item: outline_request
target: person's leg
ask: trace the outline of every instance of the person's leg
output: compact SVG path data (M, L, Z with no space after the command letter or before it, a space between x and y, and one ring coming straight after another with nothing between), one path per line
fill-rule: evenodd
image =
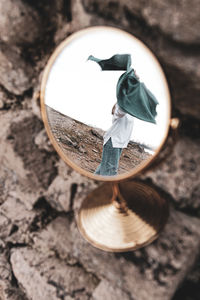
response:
M100 175L101 165L100 163L99 165L95 171L94 173L98 175Z
M103 175L105 167L105 159L108 146L107 144L108 142L105 144L104 144L102 152L101 162L98 166L94 173L98 175Z
M111 139L111 137L105 145L104 144L102 155L102 159L101 163L97 168L95 172L95 174L101 175L104 176L113 176L117 174L119 162L120 157L122 150L121 148L113 148Z

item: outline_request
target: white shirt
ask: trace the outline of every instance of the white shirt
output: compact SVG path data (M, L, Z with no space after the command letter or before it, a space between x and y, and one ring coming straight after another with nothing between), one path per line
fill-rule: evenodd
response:
M134 117L133 117L122 110L120 108L116 103L115 110L113 116L112 125L109 129L104 135L104 145L111 137L113 147L116 148L126 148L131 137L131 135L133 127L133 123Z

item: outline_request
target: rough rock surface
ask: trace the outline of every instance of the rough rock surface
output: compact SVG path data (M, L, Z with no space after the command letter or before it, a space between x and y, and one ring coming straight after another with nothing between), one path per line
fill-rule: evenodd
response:
M112 254L103 252L88 245L87 242L83 241L78 232L76 224L70 223L65 217L58 217L41 232L33 234L34 246L39 251L46 253L53 251L62 259L79 261L84 268L96 275L101 281L105 278L111 284L110 288L112 291L112 283L116 287L114 295L120 299L120 293L116 290L121 288L121 293L125 293L128 299L166 299L170 299L176 289L186 270L191 268L198 254L199 244L199 232L198 227L200 223L198 219L192 218L172 210L168 223L160 237L157 241L143 249L125 254ZM101 287L93 293L96 295L101 294ZM191 249L192 249L194 256L190 257ZM81 200L81 196L74 200ZM68 233L66 228L69 228Z
M89 299L172 300L199 300L200 270L200 238L199 234L200 216L199 161L200 129L199 106L199 16L199 2L195 0L189 2L180 0L163 2L159 1L91 0L60 1L50 0L39 1L25 0L2 0L0 6L0 189L0 299L8 300ZM116 26L128 31L144 41L158 57L166 73L171 89L174 109L173 114L181 119L180 137L171 154L165 162L156 169L145 174L140 179L154 186L171 203L171 211L168 223L158 239L150 245L134 252L113 254L101 251L89 245L79 234L75 220L76 215L83 199L87 194L100 184L80 175L68 167L58 156L50 144L41 119L38 93L43 69L50 55L58 43L72 33L91 25L107 25Z
M57 258L53 255L49 255L49 253L44 254L28 248L18 249L13 251L11 255L11 262L15 276L17 277L19 282L23 287L29 297L34 300L41 299L78 299L82 298L89 299L92 292L98 283L96 276L89 273L82 268L82 266L70 264Z
M140 1L140 2L123 0L119 2L114 0L115 1L106 0L103 2L99 0L83 0L84 7L88 10L92 12L98 13L106 17L116 18L122 14L127 8L132 12L139 17L144 19L150 27L157 27L167 35L178 42L182 42L190 44L200 44L200 34L198 28L200 25L199 17L198 13L200 9L200 5L198 1L194 0L190 2L177 0L175 1L171 0L166 3L155 0L150 2ZM187 25L192 23L194 23L195 21L195 29ZM193 6L197 9L191 10L191 6ZM165 15L160 13L165 11Z
M162 165L152 173L144 176L146 178L150 178L154 183L159 185L164 191L170 193L173 199L174 205L183 211L189 211L194 215L200 217L200 192L199 183L198 179L200 178L200 140L192 140L191 137L182 137L177 143L171 155L166 161L166 163Z
M30 64L23 59L20 55L15 46L13 47L8 46L2 42L0 42L1 46L0 53L0 82L7 90L16 94L19 95L30 88L32 84L31 82L33 77L33 70Z
M0 4L0 30L1 34L0 39L0 84L10 92L17 95L21 95L22 94L33 86L34 76L38 76L37 72L38 66L34 63L39 60L41 55L46 51L50 44L53 44L53 38L58 26L62 24L63 20L69 18L64 13L66 4L61 0L57 1L53 0L48 1L46 0L41 4L37 1L26 1L18 0L14 1L10 0L3 0Z

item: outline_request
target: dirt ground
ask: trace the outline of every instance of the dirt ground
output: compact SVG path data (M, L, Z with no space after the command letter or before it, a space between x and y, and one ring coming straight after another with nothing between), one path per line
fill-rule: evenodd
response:
M94 128L84 124L58 112L48 106L46 106L49 123L53 134L56 140L63 152L70 160L74 162L83 169L93 173L101 161L102 150L103 144L103 139L104 131L98 128ZM145 160L150 158L152 156L144 150L144 148L140 145L136 144L132 142L129 142L128 147L123 150L120 160L119 164L119 168L118 175L129 171L133 169Z

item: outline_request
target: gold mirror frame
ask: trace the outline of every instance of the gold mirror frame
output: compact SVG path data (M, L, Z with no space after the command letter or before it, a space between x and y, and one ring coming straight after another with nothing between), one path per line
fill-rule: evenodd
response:
M54 63L56 59L66 46L74 40L80 37L84 36L84 34L90 31L106 30L108 29L115 32L120 32L128 36L132 39L136 40L144 46L144 44L138 39L132 35L120 29L106 26L97 26L84 29L72 34L63 41L55 50L51 56L45 68L42 80L41 87L41 106L42 116L45 126L48 135L54 147L62 159L72 168L81 174L92 179L97 180L108 182L119 182L135 176L143 171L155 160L162 148L167 138L171 122L171 98L166 78L162 69L155 55L146 47L155 62L160 70L160 74L162 74L167 93L168 105L168 122L167 126L166 131L162 139L153 156L140 163L140 164L130 171L120 174L113 176L106 176L96 175L90 172L83 169L76 164L65 155L52 134L50 126L49 126L47 114L45 106L45 91L48 78L49 74Z
M171 119L171 98L166 78L156 56L147 48L160 69L166 87L168 103L168 119L167 128L159 146L152 157L141 163L132 170L123 174L115 176L104 176L96 175L85 170L80 167L72 161L65 155L53 136L48 120L45 104L45 93L46 85L51 68L57 57L68 44L75 39L82 36L87 32L91 30L108 30L119 31L128 36L135 39L144 46L142 42L129 33L121 29L108 26L96 26L83 29L69 36L59 45L51 56L44 71L41 86L41 111L46 130L51 142L58 153L65 163L81 174L92 179L104 182L104 184L96 189L85 198L79 211L76 217L79 229L84 238L94 246L105 251L120 252L134 250L144 246L156 239L166 223L169 211L167 202L158 193L154 188L136 180L127 181L128 178L132 178L146 170L150 169L159 163L164 158L159 156L163 147L168 141L169 132L175 133L179 123L178 119Z

